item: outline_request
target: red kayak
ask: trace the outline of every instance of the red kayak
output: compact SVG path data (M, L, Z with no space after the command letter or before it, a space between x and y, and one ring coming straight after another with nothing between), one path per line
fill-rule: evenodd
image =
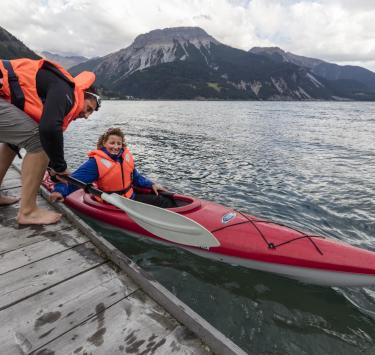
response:
M297 230L233 210L225 206L199 199L182 195L174 194L170 197L176 201L178 207L169 209L190 219L200 224L213 234L220 243L218 247L203 248L187 246L179 244L175 245L205 257L258 270L270 272L312 284L331 286L364 286L375 285L375 253L335 240L319 236L305 234ZM132 235L152 238L163 242L167 242L147 231L130 219L126 213L111 205L99 202L94 197L80 189L68 196L65 200L66 205L80 213L95 220L117 227Z

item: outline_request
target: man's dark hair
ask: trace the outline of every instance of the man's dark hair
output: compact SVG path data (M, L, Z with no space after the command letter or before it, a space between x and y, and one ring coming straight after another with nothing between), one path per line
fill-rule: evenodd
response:
M84 99L94 100L95 101L97 106L96 107L95 111L98 111L101 106L101 99L96 88L94 86L90 86L84 93Z
M90 93L97 95L98 95L98 91L96 87L94 85L90 86L86 91L85 89L85 94L84 98L87 99L92 98L92 96L90 96Z

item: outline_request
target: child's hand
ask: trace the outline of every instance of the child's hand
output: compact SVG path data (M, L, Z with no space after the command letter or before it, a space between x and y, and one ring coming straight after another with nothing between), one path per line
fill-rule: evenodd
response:
M165 191L167 190L161 185L157 183L156 183L152 185L152 189L157 196L158 194L158 190Z
M52 192L49 196L48 200L51 202L63 202L64 200L64 198L61 193L57 192Z

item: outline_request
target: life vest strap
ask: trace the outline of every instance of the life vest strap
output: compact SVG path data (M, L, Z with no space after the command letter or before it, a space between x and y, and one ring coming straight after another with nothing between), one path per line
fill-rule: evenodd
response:
M8 81L10 89L11 95L11 103L17 107L22 110L24 110L25 102L25 97L20 85L17 77L9 60L2 60L4 66L8 73Z
M125 189L114 191L106 191L106 193L115 193L120 195L124 195L125 194L133 187L132 183L125 188Z

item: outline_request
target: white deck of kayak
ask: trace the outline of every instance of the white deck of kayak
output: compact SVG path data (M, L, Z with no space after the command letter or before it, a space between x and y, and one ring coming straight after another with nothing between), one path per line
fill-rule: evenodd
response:
M0 208L0 353L12 355L23 354L127 354L245 354L242 350L188 307L99 235L83 221L61 204L59 208L65 215L59 224L48 226L18 226L16 219L18 204ZM20 190L20 178L18 170L12 168L8 172L1 189L11 194L18 194ZM49 204L40 196L37 201L41 205Z

